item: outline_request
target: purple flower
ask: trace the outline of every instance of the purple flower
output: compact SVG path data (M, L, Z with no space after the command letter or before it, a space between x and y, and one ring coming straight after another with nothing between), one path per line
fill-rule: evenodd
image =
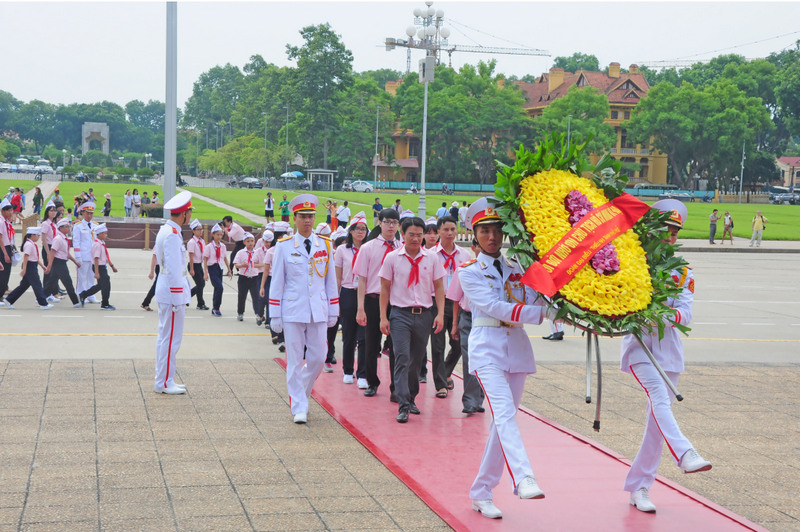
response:
M570 214L569 219L570 224L574 226L594 208L593 205L584 194L576 190L571 190L564 199L565 207ZM590 263L597 273L602 275L615 273L620 270L620 265L616 250L613 244L607 244L594 255Z

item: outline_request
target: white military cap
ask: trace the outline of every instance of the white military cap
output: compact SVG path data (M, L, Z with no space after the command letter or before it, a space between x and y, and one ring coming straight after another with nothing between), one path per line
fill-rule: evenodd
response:
M486 196L475 201L468 209L466 215L466 220L467 228L472 230L477 225L500 223L501 220L497 212L489 202Z
M184 212L193 208L191 204L191 192L187 191L183 191L177 194L164 204L164 210L170 211L171 214L178 214Z
M0 210L13 207L11 203L6 199L2 199L4 200L0 201Z
M361 211L355 215L350 221L347 228L348 230L353 227L358 223L363 223L369 231L369 226L367 222L366 216L364 211Z
M671 217L664 223L680 228L682 228L688 216L688 209L684 203L676 199L665 199L655 202L651 207L663 212L671 211Z
M31 235L40 235L41 233L41 227L32 226L27 228L26 234Z
M326 236L330 236L331 234L331 229L330 225L324 222L320 222L315 229L315 233L319 235Z
M400 219L402 220L406 218L413 217L415 216L414 212L410 210L407 209L400 214Z
M88 201L79 206L79 210L82 211L86 210L87 211L93 212L94 211L96 207L94 203L90 201Z
M107 232L107 226L104 224L99 224L94 230L95 235L97 235L102 233Z
M289 223L287 222L281 221L277 221L275 222L274 223L274 231L277 232L287 233L291 228Z
M319 202L316 196L312 194L300 194L291 201L289 206L291 213L315 213Z
M219 224L214 224L213 228L212 226L211 232L212 234L219 231L219 232L223 231L223 230Z

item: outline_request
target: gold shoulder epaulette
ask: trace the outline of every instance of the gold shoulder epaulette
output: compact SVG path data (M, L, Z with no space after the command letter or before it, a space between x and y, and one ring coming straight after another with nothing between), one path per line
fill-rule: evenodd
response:
M281 238L280 237L279 242L281 242L292 239L292 236L288 236L288 235Z
M316 235L321 238L329 241L331 240L329 236L323 235Z
M462 268L470 265L478 261L476 260L478 259L474 258L460 265Z

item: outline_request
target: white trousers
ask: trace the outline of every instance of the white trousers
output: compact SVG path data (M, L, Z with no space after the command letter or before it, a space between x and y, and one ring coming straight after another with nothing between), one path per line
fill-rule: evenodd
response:
M511 478L513 492L517 494L517 485L527 476L533 476L532 468L525 450L516 419L516 414L520 404L527 374L507 372L492 366L487 366L474 373L483 389L492 414L492 422L489 429L489 435L478 473L470 489L470 498L474 500L492 499L492 491L499 483L505 466L508 470Z
M761 243L762 238L763 230L754 230L751 237L750 244L748 245L752 246L755 242L759 248Z
M642 443L625 480L624 489L631 492L641 488L649 488L654 482L662 455L663 446L665 442L676 464L687 450L693 447L680 430L671 409L674 396L654 366L650 362L633 364L630 368L637 382L641 385L648 397L647 415ZM676 387L679 379L679 373L666 371L667 375Z
M561 322L549 320L551 330L551 334L559 333L564 331L563 325Z
M94 266L92 261L80 261L81 267L76 269L76 293L78 294L94 286L96 281L94 275ZM87 298L92 301L96 301L94 295Z
M308 412L308 398L312 392L313 384L322 371L327 354L327 322L306 323L292 322L284 322L284 332L287 360L287 369L286 378L292 415Z
M166 388L174 385L174 377L176 366L176 355L181 345L184 323L185 305L179 305L177 310L173 310L172 304L158 303L158 312L159 320L156 350L156 367L154 388Z

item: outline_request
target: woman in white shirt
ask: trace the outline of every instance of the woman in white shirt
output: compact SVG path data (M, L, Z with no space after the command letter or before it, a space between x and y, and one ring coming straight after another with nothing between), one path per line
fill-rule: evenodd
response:
M137 188L133 189L132 202L132 207L131 216L135 218L139 217L141 213L142 199L139 193Z

